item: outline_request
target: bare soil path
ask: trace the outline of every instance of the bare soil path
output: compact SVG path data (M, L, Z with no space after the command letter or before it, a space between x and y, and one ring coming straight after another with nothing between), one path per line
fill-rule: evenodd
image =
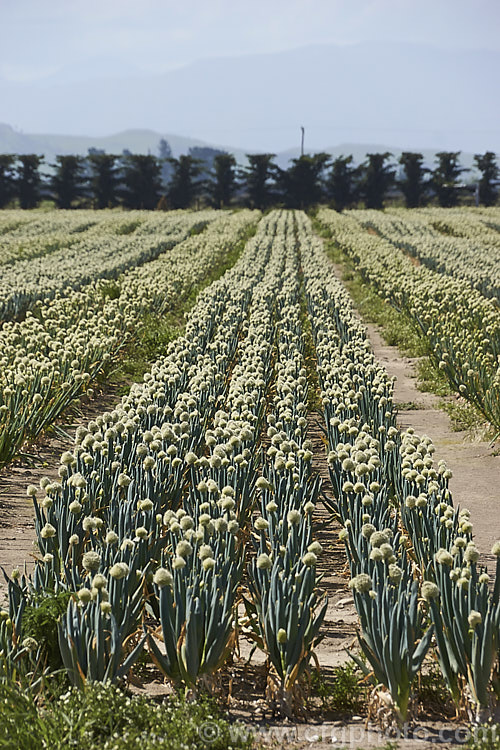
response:
M391 376L396 376L394 397L396 403L411 404L416 408L400 410L397 420L401 429L413 428L417 434L427 434L432 440L436 448L435 458L444 460L453 474L450 484L454 504L470 510L475 541L489 567L493 571L493 557L490 553L493 543L500 538L500 458L498 448L466 431L453 431L449 416L439 407L440 397L419 391L416 384L416 359L401 355L398 348L385 344L378 328L372 324L365 324L375 355Z
M475 542L481 553L481 561L489 566L490 573L494 571L494 558L490 553L493 543L500 539L500 444L493 445L467 431L454 431L448 414L439 406L443 398L417 389L417 368L418 358L409 357L402 354L397 347L388 345L383 339L380 328L376 325L366 321L358 314L365 327L376 358L385 368L390 376L396 376L394 399L396 404L407 405L412 404L413 408L403 408L399 411L398 426L404 430L412 427L417 434L427 434L436 446L435 460L444 460L453 474L450 484L454 504L470 510ZM332 268L338 279L342 281L344 270L340 264L331 261ZM451 401L456 397L445 397Z
M58 437L49 433L43 435L32 445L24 448L29 456L15 460L0 472L0 565L9 576L14 567L23 570L25 563L28 571L32 569L33 555L37 553L35 547L34 512L32 499L27 496L27 486L31 484L39 487L40 480L46 476L53 480L58 479L58 470L62 453L73 448L76 427L81 424L86 426L88 422L105 411L113 408L119 402L118 387L108 386L105 391L98 391L93 399L85 402L72 413L64 415L58 422L58 426L68 434L66 439L60 432ZM5 595L7 586L3 576L0 572L0 604Z
M323 627L324 637L315 652L323 671L328 675L333 668L350 660L345 649L352 648L356 638L356 628L359 622L351 591L348 587L350 576L344 543L337 538L341 527L338 521L331 519L331 515L322 502L317 504L314 521L324 527L314 537L320 542L324 550L318 562L318 572L323 576L321 587L328 595L328 606ZM321 428L322 421L313 417L308 425L308 438L313 442L313 469L322 478L322 491L327 497L332 497L332 490L326 457L326 444Z

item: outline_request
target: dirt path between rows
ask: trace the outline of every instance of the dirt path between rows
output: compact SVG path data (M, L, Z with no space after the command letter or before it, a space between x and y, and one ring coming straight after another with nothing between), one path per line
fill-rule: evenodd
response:
M498 440L494 446L466 431L453 431L450 418L440 405L443 400L455 400L454 396L443 398L430 393L420 391L417 387L417 359L403 355L397 347L389 345L383 340L379 326L364 320L358 315L366 329L376 359L383 365L390 376L396 376L394 395L395 404L412 405L411 409L401 408L398 415L398 425L402 431L412 427L417 434L430 436L436 448L435 461L444 460L453 474L450 484L454 505L470 509L475 543L481 553L481 562L488 565L490 573L495 573L495 558L490 554L493 543L500 539L500 445ZM331 261L332 270L341 282L345 271L340 264Z
M402 429L413 428L417 434L426 434L431 438L436 448L435 460L444 460L453 474L450 484L454 504L470 510L475 542L492 572L494 571L493 557L490 553L493 543L500 538L500 461L499 448L464 431L453 431L449 416L439 407L440 397L419 391L416 384L416 359L401 355L398 348L385 344L378 328L372 324L365 324L376 358L385 368L390 376L396 376L394 399L396 404L412 404L415 408L398 411L398 426Z
M65 415L57 422L60 429L67 433L67 438L60 433L58 437L47 433L39 437L34 445L26 446L27 456L16 460L0 472L0 566L9 575L14 568L31 570L33 566L33 555L36 554L33 503L31 498L27 496L27 486L31 484L39 487L40 480L46 476L53 480L58 480L58 470L62 453L73 448L76 428L81 424L87 425L89 421L114 407L119 401L118 386L108 386L105 391L101 389L91 401L87 400L71 413ZM0 572L0 605L5 598L6 592L6 581Z

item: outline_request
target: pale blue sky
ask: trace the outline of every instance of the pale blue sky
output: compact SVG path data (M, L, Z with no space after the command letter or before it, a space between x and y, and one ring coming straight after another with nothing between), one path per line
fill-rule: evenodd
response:
M303 45L328 42L346 44L370 40L390 40L424 42L443 47L500 50L500 0L246 0L43 0L0 0L0 77L12 81L35 81L52 74L66 82L100 72L113 76L119 73L161 72L206 57L240 55L283 50Z
M56 133L102 136L134 128L187 136L227 146L278 151L295 144L300 124L306 125L308 148L321 148L345 142L388 145L405 148L500 149L500 104L497 96L500 52L500 0L236 0L0 0L0 121L23 133ZM290 55L261 58L255 56L315 45L329 45ZM203 64L177 72L168 72L201 60ZM233 59L230 65L212 60L220 57ZM9 142L3 148L18 148Z

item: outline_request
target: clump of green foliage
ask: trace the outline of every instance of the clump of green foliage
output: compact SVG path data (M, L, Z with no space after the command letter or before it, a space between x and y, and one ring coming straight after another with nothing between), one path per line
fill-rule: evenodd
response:
M366 688L362 683L363 676L354 664L349 663L334 669L332 675L327 678L321 671L314 671L311 676L311 688L313 694L320 698L322 711L349 714L357 713L361 710L366 699Z
M120 297L121 291L118 281L113 279L109 280L104 279L100 281L100 285L99 287L103 298L111 299L117 299Z
M141 696L130 696L115 686L108 684L89 684L84 691L73 688L41 706L37 705L32 695L11 683L0 682L1 723L0 750L39 750L46 747L55 750L70 747L75 750L135 750L139 747L143 750L201 750L207 748L214 750L249 750L253 745L253 739L247 727L230 724L211 700L204 698L192 701L175 696L158 703Z
M493 724L476 727L473 732L467 746L472 750L500 750L500 724Z
M196 224L191 228L189 232L189 236L195 236L202 233L205 229L207 226L208 222L204 221L201 221Z
M117 227L114 233L119 236L129 235L133 233L142 222L140 219L126 222Z
M424 357L417 362L417 384L419 389L423 392L429 392L439 396L451 396L453 392L448 381L431 359L427 357Z
M134 338L127 347L124 355L116 368L110 375L111 382L123 383L123 394L129 391L131 381L141 381L144 373L150 369L152 363L163 354L168 344L182 333L185 321L173 314L161 316L153 314L148 314L143 319L140 336Z
M57 620L65 612L71 595L70 591L61 591L57 593L49 591L37 594L32 603L27 605L22 617L23 638L28 637L34 638L42 650L47 661L47 666L54 670L63 667L58 642Z
M485 421L484 417L473 404L464 400L452 400L448 401L442 401L440 405L450 418L453 431L468 431L480 434L486 439L493 439L493 429Z

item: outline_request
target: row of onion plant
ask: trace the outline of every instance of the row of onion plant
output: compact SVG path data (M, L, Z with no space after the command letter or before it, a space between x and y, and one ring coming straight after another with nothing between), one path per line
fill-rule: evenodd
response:
M192 232L196 232L221 215L217 211L206 211L196 212L177 212L155 215L155 221L150 217L146 223L130 222L131 231L123 234L116 231L116 220L113 216L109 224L100 220L98 233L94 227L74 234L66 241L59 237L60 248L40 256L21 259L3 268L0 283L0 322L21 317L38 302L44 303L57 296L79 289L97 280L114 280L125 271L153 260L184 240ZM42 230L39 242L44 237Z
M0 333L0 466L10 461L28 437L33 438L54 421L70 403L87 391L92 380L109 368L110 364L139 326L144 315L166 311L188 295L193 286L202 282L209 270L224 262L234 246L256 221L258 214L247 211L222 217L211 223L205 233L188 238L155 260L129 271L118 278L113 293L109 294L105 284L98 282L41 305L35 315L29 312L22 322L5 323Z
M120 679L148 640L152 656L172 681L192 686L209 677L221 663L234 635L234 604L243 565L240 529L233 503L234 488L228 481L221 487L210 477L198 481L198 475L227 464L216 455L208 459L205 448L212 442L207 431L218 413L216 433L221 429L220 407L225 403L238 342L245 331L253 292L264 273L278 219L273 215L262 222L254 239L250 240L239 263L204 292L189 317L185 335L170 344L164 356L116 408L77 431L77 446L61 456L60 482L41 481L42 499L36 486L28 489L34 497L39 554L32 579L15 574L9 584L10 620L16 624L13 642L22 646L22 611L27 602L36 607L37 592L67 590L73 595L59 627L60 653L71 680L80 685L87 680ZM252 471L245 471L248 455L242 445L232 464L240 473L232 482L239 486L252 481ZM138 629L147 615L159 625L137 640ZM134 648L128 646L131 637L137 639Z
M0 215L0 235L2 239L0 250L0 265L9 265L21 260L33 259L52 254L64 248L69 248L79 241L82 235L89 238L97 236L102 232L118 235L130 234L149 222L156 223L158 214L145 211L131 211L126 213L105 210L97 212L93 210L65 210L45 212L29 212L18 209L3 209Z
M363 226L370 228L407 254L434 271L466 281L485 296L498 298L500 291L500 234L469 212L463 215L461 211L456 212L446 209L431 208L417 211L409 211L402 209L393 209L389 212L369 211L357 211L352 214Z
M430 355L448 379L454 390L475 405L495 428L500 430L500 315L496 298L486 298L466 281L441 274L422 265L416 266L404 252L386 239L368 232L352 215L345 216L324 208L318 214L319 219L354 263L365 279L376 288L379 294L398 309L404 310L418 331L425 337Z
M313 242L303 261L307 296L318 358L318 369L330 450L328 459L334 494L331 509L343 525L342 533L352 574L351 585L361 622L360 646L370 668L358 659L358 663L389 691L391 705L400 721L408 716L412 684L431 645L435 645L437 657L453 699L459 703L462 687L467 683L471 702L479 715L495 698L500 627L498 585L490 593L487 573L477 566L479 554L472 541L472 528L467 511L454 508L449 487L451 473L441 461L436 465L433 458L434 448L429 438L397 431L392 398L392 384L383 368L375 361L362 326L355 317L346 292L332 274L319 242Z
M320 479L313 475L311 444L307 436L307 418L308 386L304 357L305 342L301 309L301 289L299 259L295 226L291 223L284 240L284 264L276 297L275 328L275 378L272 391L274 395L269 407L267 418L267 436L270 444L267 448L262 469L263 477L258 481L260 514L254 520L253 548L255 553L250 564L248 580L250 599L245 602L252 636L267 655L270 667L268 674L268 698L283 713L290 715L301 705L300 680L308 666L314 649L320 639L320 629L326 612L327 600L319 592L316 565L322 547L313 537L313 515L320 489Z

